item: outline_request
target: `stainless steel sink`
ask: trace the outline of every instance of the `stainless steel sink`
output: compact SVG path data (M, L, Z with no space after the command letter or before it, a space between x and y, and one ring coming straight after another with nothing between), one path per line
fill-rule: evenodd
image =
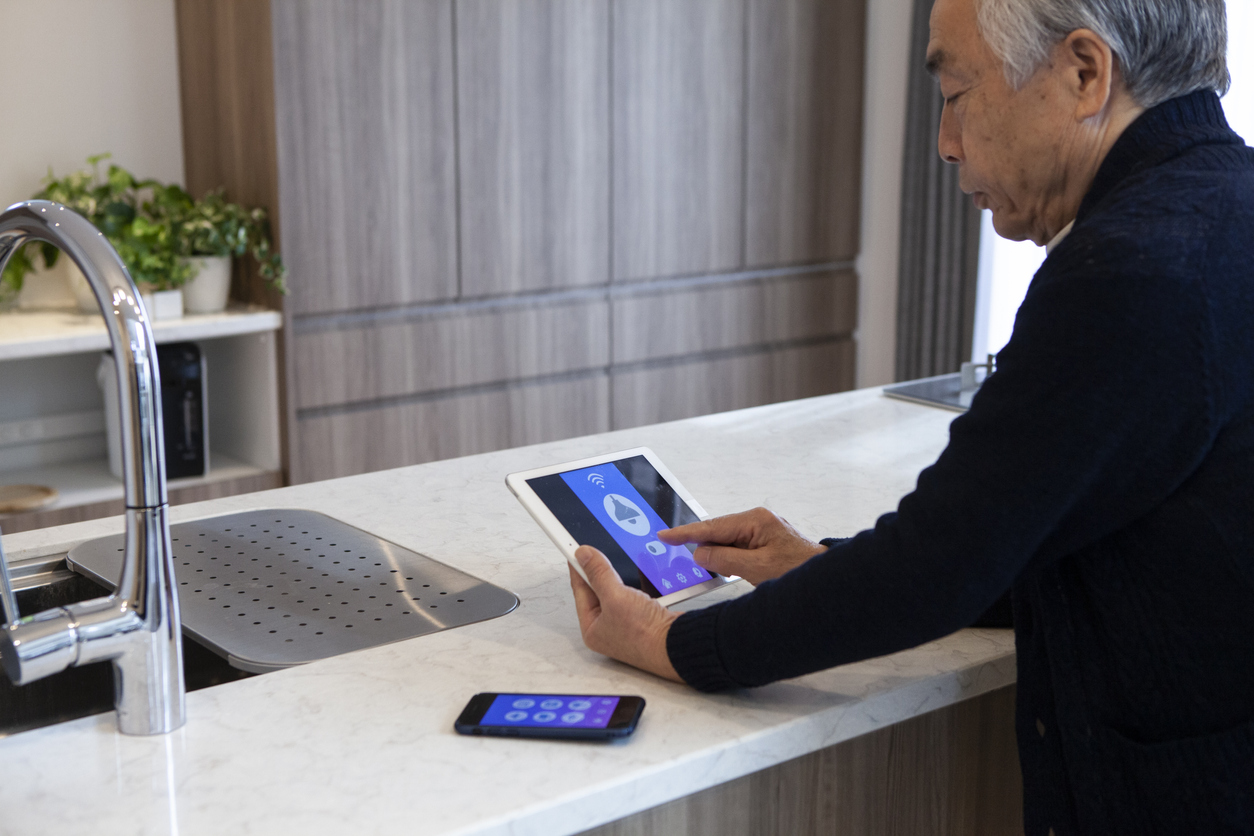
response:
M66 670L23 686L14 686L7 677L0 675L0 737L91 715L111 712L114 708L113 666L108 660ZM16 594L20 611L27 614L99 597L108 593L102 586L67 570L64 554L23 566L15 578L18 588ZM187 690L196 690L249 677L253 675L231 667L225 660L193 641L184 640L183 649L183 671Z
M511 612L519 602L514 594L445 564L323 514L303 509L265 509L213 517L171 526L171 546L184 634L217 653L239 670L261 673L490 619ZM81 544L69 551L69 568L105 585L118 576L124 549L122 534Z
M267 509L171 525L171 545L183 627L183 673L188 692L356 650L431 633L507 614L519 604L514 594L444 564L326 516L301 509ZM114 703L113 669L109 661L72 668L23 686L15 686L0 674L0 736L112 710ZM122 534L82 543L65 554L13 567L19 611L28 614L102 596L119 575L124 545Z

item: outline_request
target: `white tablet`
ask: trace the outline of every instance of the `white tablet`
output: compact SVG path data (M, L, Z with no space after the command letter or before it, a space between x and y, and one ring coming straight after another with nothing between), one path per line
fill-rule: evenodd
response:
M641 589L668 606L739 579L721 576L697 565L692 558L692 546L671 546L657 539L656 531L709 518L707 514L650 449L643 447L508 475L506 484L581 576L585 576L573 554L579 545L593 545L607 556L625 584Z

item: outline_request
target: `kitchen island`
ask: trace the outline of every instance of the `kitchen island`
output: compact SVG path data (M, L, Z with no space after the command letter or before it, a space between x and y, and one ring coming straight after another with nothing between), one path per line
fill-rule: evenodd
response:
M738 833L1013 832L1019 790L1011 721L1015 661L1012 631L968 629L919 648L753 690L706 696L590 653L580 641L565 561L503 484L510 472L642 445L653 449L710 513L717 515L765 504L811 538L852 535L892 508L946 443L952 413L882 397L874 388L175 507L172 522L259 508L304 508L321 512L504 587L520 598L519 608L499 618L188 693L186 727L163 737L121 737L111 712L0 739L0 833L185 834L521 834ZM457 736L451 725L468 698L478 691L641 694L649 703L635 737L611 745ZM120 517L10 535L3 540L12 566L65 552L78 542L122 531ZM743 581L686 604L698 607L750 589Z

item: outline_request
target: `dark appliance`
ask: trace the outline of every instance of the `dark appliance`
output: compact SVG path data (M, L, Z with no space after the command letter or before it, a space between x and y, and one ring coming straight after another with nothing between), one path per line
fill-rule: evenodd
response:
M162 403L166 474L168 479L206 475L208 467L208 417L206 391L206 367L204 355L195 343L185 342L157 345L157 352L162 392Z

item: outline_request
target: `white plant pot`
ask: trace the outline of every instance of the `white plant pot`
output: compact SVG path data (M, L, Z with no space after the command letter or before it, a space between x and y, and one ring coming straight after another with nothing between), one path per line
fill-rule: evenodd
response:
M78 310L83 313L100 313L98 304L90 285L86 278L74 263L67 257L63 255L57 262L57 267L61 267L63 263L68 285L77 303Z
M22 309L51 309L72 307L76 305L84 312L98 312L97 304L85 279L68 257L62 254L52 268L42 268L42 257L36 257L36 269L27 275L17 299L17 306ZM74 285L76 281L81 283L82 291ZM86 294L85 300L80 298L80 291Z
M178 319L183 317L183 293L181 288L141 294L144 306L151 321Z
M194 277L182 287L184 307L187 313L199 314L216 313L224 310L228 301L231 277L231 259L228 255L223 257L203 256L186 259L196 270Z

